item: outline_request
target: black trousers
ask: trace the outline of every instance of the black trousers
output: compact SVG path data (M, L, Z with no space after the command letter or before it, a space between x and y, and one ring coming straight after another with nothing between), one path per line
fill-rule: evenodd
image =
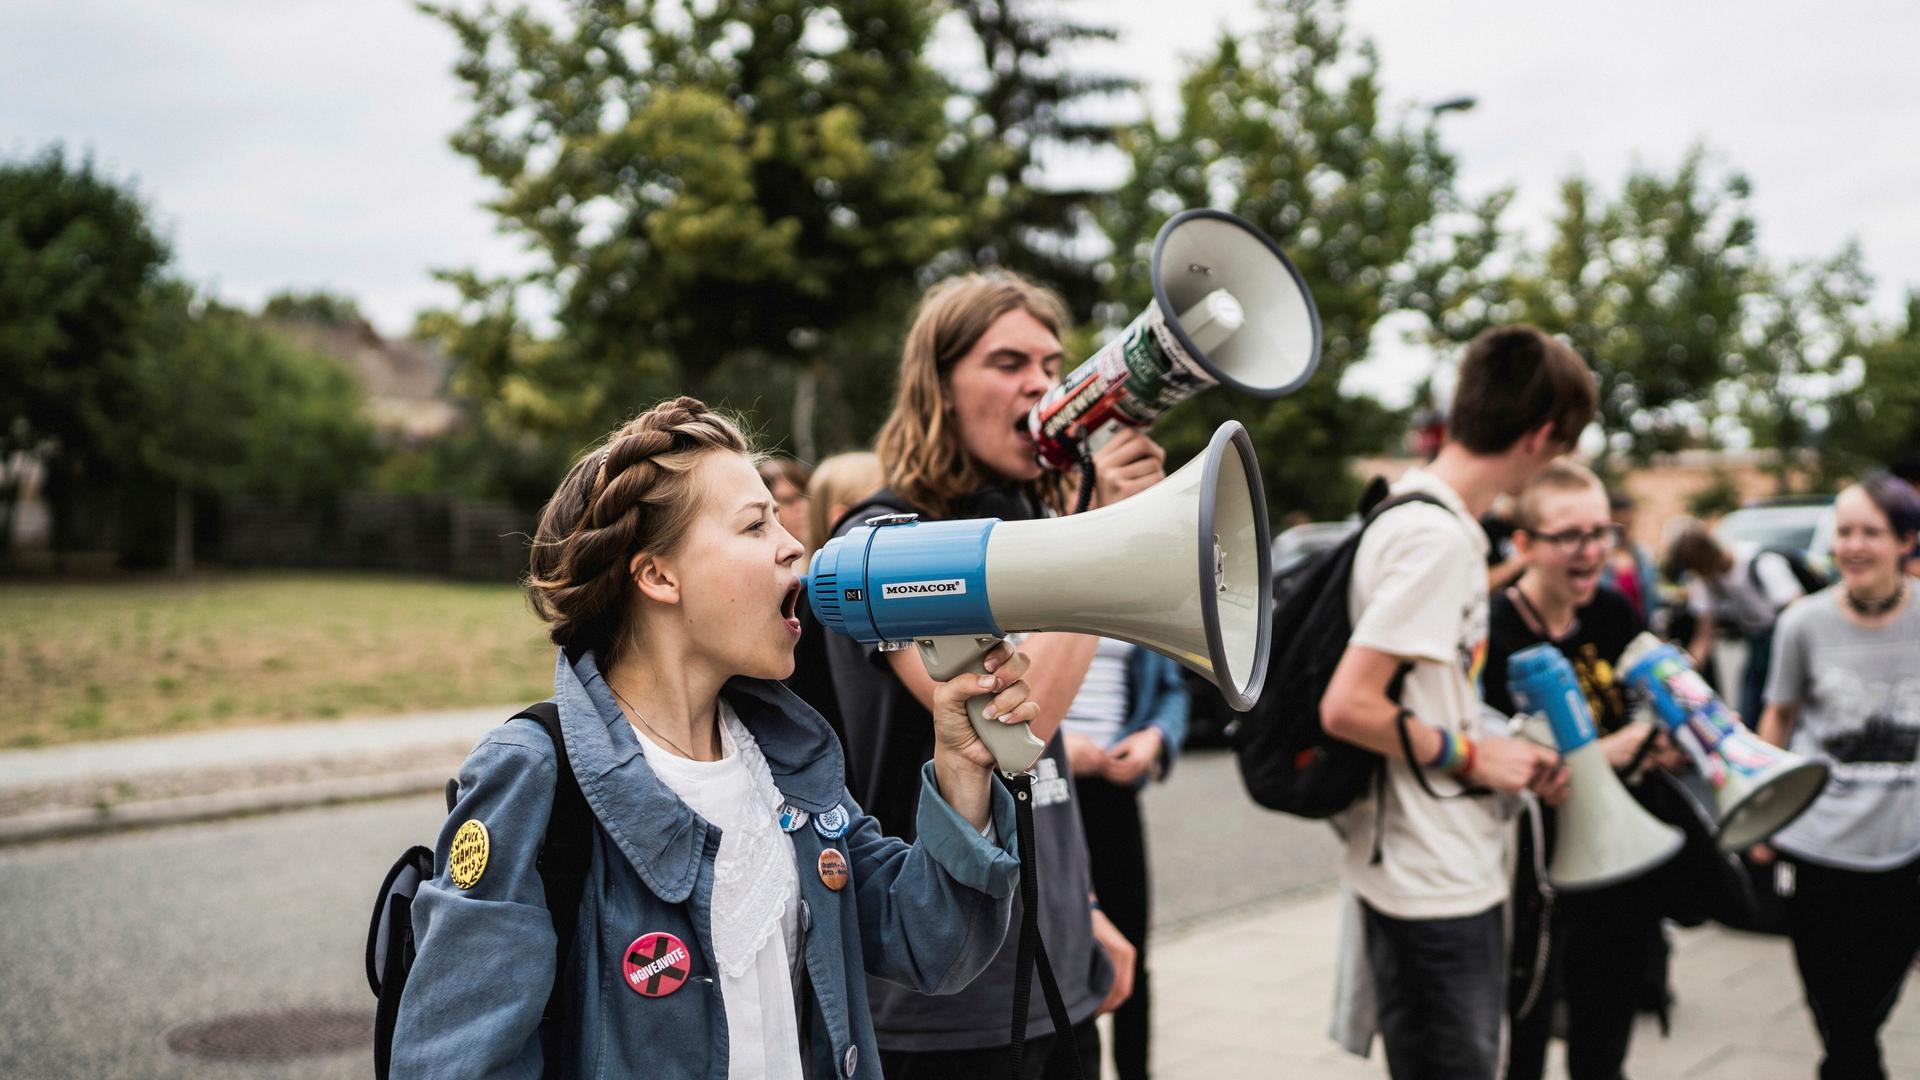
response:
M1638 1008L1648 997L1649 972L1664 971L1664 949L1657 898L1648 896L1645 880L1585 893L1561 893L1556 899L1548 967L1541 995L1527 1015L1514 1020L1508 1080L1541 1080L1556 1002L1566 1002L1568 1069L1571 1080L1620 1080Z
M1378 996L1378 1024L1392 1080L1496 1080L1506 1007L1505 948L1502 907L1498 905L1474 916L1402 921L1364 905L1367 953Z
M910 1052L881 1050L882 1073L887 1080L1004 1080L1011 1070L1010 1046L967 1050ZM1021 1080L1069 1080L1073 1075L1068 1051L1077 1051L1086 1080L1098 1080L1101 1058L1099 1033L1092 1018L1072 1028L1070 1044L1053 1035L1028 1039Z
M1147 952L1151 886L1138 789L1114 785L1099 777L1075 777L1075 782L1089 854L1091 882L1105 914L1136 949L1132 996L1113 1013L1113 1055L1120 1080L1144 1080L1149 1074L1150 1030L1150 987Z
M1804 991L1825 1049L1819 1075L1824 1080L1886 1080L1879 1032L1897 1000L1920 947L1920 859L1895 870L1875 873L1843 870L1797 861L1794 892L1787 902L1788 927Z

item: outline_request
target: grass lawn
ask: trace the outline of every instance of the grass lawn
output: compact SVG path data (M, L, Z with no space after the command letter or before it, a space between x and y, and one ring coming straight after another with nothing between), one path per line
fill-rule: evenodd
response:
M213 727L535 701L551 693L552 649L517 587L368 574L284 573L219 573L186 578L126 578L56 584L0 582L0 749Z

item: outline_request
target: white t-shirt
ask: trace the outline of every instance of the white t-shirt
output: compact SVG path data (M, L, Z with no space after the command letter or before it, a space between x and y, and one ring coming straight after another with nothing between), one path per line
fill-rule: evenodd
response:
M1696 575L1689 589L1689 608L1696 615L1710 614L1725 621L1745 635L1763 634L1774 625L1777 612L1805 593L1785 556L1777 552L1767 552L1752 541L1737 541L1728 546L1733 564L1727 573L1714 581ZM1760 587L1755 587L1756 576Z
M1368 527L1356 555L1348 597L1354 631L1349 642L1415 662L1399 699L1420 721L1479 739L1481 732L1478 680L1486 657L1488 633L1487 538L1456 493L1429 472L1414 469L1393 487L1393 494L1416 491L1437 497L1448 509L1420 503L1393 508ZM1472 916L1503 902L1508 892L1506 866L1510 830L1497 799L1483 797L1435 799L1424 792L1405 761L1388 762L1384 814L1371 790L1337 820L1349 844L1342 877L1358 896L1380 913L1405 920ZM1462 785L1446 774L1429 772L1427 782L1442 796L1458 792ZM1375 862L1376 823L1381 858Z
M640 725L631 725L639 738L649 768L698 815L721 830L722 840L716 859L710 930L728 1030L729 1076L802 1080L794 982L799 960L798 881L791 844L776 822L781 799L757 745L724 699L719 707L723 757L715 762L691 761L661 747Z
M1102 747L1109 747L1118 741L1128 716L1130 703L1130 689L1128 681L1128 662L1136 646L1127 642L1101 638L1087 674L1069 707L1062 724L1069 731L1089 738Z

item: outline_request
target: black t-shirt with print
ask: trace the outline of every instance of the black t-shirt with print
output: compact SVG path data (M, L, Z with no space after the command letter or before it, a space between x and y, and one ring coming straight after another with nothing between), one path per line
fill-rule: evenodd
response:
M1647 628L1645 623L1622 593L1602 585L1588 604L1576 610L1576 624L1568 635L1550 642L1572 663L1578 682L1587 696L1599 732L1615 731L1630 719L1620 673L1615 670L1616 663L1632 639ZM1507 682L1508 662L1513 653L1549 640L1531 629L1508 588L1491 597L1489 616L1489 645L1482 686L1484 701L1506 714L1516 711Z

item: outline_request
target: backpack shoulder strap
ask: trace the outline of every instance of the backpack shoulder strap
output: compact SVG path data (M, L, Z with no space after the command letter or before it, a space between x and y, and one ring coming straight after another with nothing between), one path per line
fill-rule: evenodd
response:
M553 744L556 761L556 781L553 803L541 849L536 861L557 939L556 981L542 1019L551 1019L555 1011L560 976L573 942L579 907L592 854L592 817L571 767L556 702L546 701L528 707L509 719L531 718L546 730Z
M849 521L862 525L867 519L882 513L920 513L921 511L907 500L889 488L883 488L868 495L843 514L839 520L831 524L832 531L836 532Z
M1392 509L1411 504L1425 504L1447 509L1447 505L1435 496L1423 492L1409 491L1388 497L1374 503L1364 511L1361 529L1365 528Z

